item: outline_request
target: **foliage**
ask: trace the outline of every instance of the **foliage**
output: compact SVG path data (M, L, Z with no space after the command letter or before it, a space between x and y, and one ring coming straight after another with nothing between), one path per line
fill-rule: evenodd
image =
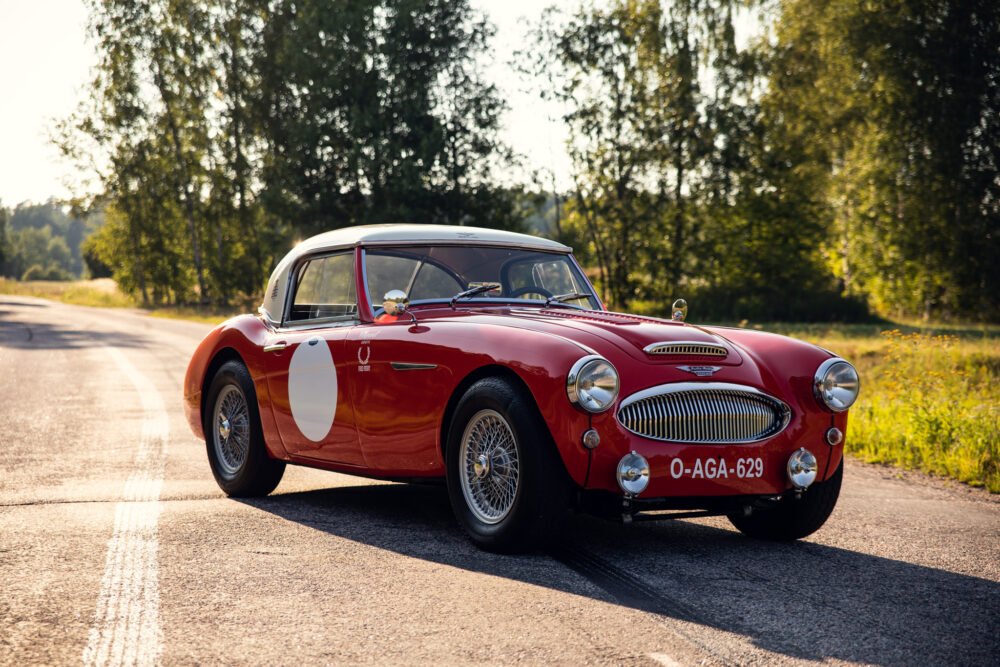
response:
M740 2L673 2L618 0L609 6L583 5L562 23L551 13L535 34L536 49L522 56L527 70L548 79L545 95L553 95L569 109L564 119L570 129L575 188L567 206L566 227L587 239L583 255L598 268L599 282L611 307L666 315L673 294L714 305L711 315L781 317L804 313L795 308L822 300L832 308L818 317L863 317L866 309L843 304L818 250L825 236L822 221L808 215L811 206L773 187L776 160L768 153L757 98L765 54L756 49L737 49L734 23Z
M904 334L895 330L884 332L888 342L873 388L881 400L862 404L856 411L850 433L853 438L852 449L869 461L889 463L951 477L1000 492L1000 402L996 389L1000 374L1000 357L995 346L963 344L955 337L946 335Z
M961 316L995 321L1000 315L1000 178L1000 5L990 0L863 3L848 1L787 0L780 3L769 87L763 102L775 150L789 161L785 179L777 180L800 201L812 201L813 219L825 225L827 261L847 293L865 297L879 312L939 318Z
M562 103L572 165L572 190L514 182L505 174L518 160L499 138L506 101L482 72L494 27L465 0L211 0L197 4L165 0L89 0L91 33L100 57L88 100L60 131L63 151L99 176L95 190L77 208L109 211L108 226L84 248L93 275L110 273L145 304L233 303L260 292L267 271L297 238L344 225L387 222L437 222L541 230L575 246L611 307L664 315L674 297L684 296L702 317L866 320L870 308L883 316L999 320L1000 299L1000 4L986 0L891 0L881 3L809 0L583 0L567 14L547 10L517 62L544 96ZM83 266L79 242L67 236L72 267L53 259L18 259L17 272L10 270L13 247L39 249L39 238L12 239L6 240L8 275L62 268L77 276ZM759 7L768 24L762 37L747 43L737 39L738 27Z
M998 329L948 327L936 329L906 326L883 331L880 326L828 326L816 327L763 325L822 345L854 361L862 377L862 393L856 406L851 410L846 441L847 450L869 462L888 464L945 476L1000 493L1000 350Z
M62 126L60 144L65 154L87 165L98 154L99 194L85 205L106 205L109 221L87 250L93 259L109 268L125 289L146 304L228 302L260 292L268 270L296 238L355 223L407 221L518 227L515 189L497 187L495 175L512 157L497 135L503 104L494 86L483 81L478 63L493 29L462 0L365 0L344 5L330 0L179 3L168 0L90 0L91 29L100 57L88 102Z
M0 271L4 276L30 280L34 279L67 280L80 277L83 271L81 252L82 240L100 224L100 216L84 218L69 214L56 201L49 201L42 204L23 202L10 211L0 207Z

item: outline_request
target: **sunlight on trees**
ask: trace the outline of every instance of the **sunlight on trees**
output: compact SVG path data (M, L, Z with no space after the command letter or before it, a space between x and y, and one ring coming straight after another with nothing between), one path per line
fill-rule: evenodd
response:
M326 0L213 0L197 4L153 0L90 0L91 32L101 58L87 100L61 127L59 148L98 177L99 187L76 202L78 210L106 211L107 223L80 248L80 238L14 229L0 210L0 256L8 276L58 271L79 275L83 255L146 304L229 302L259 295L268 270L294 239L345 225L413 221L547 230L576 247L611 307L662 315L676 296L687 297L699 319L860 319L874 313L930 318L1000 320L1000 5L986 0L870 3L810 0L586 0L564 15L550 9L532 29L516 65L526 81L562 105L570 138L572 191L509 181L518 156L499 139L506 101L480 69L494 28L464 0L366 0L344 4ZM736 43L736 18L749 10L764 15L764 33L745 47Z

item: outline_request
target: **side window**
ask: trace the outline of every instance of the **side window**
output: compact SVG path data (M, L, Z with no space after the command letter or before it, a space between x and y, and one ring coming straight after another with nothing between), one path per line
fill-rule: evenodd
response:
M544 288L553 294L563 294L580 292L581 288L576 283L568 265L564 260L557 261L541 262L534 265L533 270L536 284Z
M355 287L354 260L353 251L309 260L297 272L295 292L288 320L293 321L338 319L353 320L357 315L357 300Z

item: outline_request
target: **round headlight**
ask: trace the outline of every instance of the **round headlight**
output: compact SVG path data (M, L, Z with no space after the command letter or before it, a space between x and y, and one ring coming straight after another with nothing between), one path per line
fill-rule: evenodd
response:
M574 364L567 378L567 393L570 401L588 411L596 413L601 412L611 407L617 397L619 389L619 380L617 371L605 358L594 355L581 358Z
M843 359L833 358L822 363L814 375L814 392L817 400L827 408L835 412L842 412L851 407L858 397L860 389L860 380L857 372L854 367Z

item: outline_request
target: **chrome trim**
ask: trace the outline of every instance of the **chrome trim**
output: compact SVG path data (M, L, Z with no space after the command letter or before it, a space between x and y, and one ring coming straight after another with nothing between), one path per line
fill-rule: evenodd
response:
M831 412L838 413L845 412L851 408L860 394L861 383L860 376L854 366L842 358L834 356L821 364L817 369L813 378L813 394L820 406ZM855 374L858 378L858 390L852 403L847 407L839 410L826 403L822 396L821 386L826 375L831 368L839 363L843 363L854 369Z
M815 481L818 470L818 465L817 460L814 454L805 448L801 448L790 456L786 466L786 470L789 481L792 483L796 490L805 490Z
M291 329L300 328L302 323L312 324L326 324L332 321L350 321L347 316L340 316L333 318L317 318L298 320L289 319L293 307L296 288L296 279L300 270L309 262L343 254L353 253L353 248L346 247L335 250L312 251L297 257L290 267L285 277L286 286L282 311L282 319L279 328L284 329ZM352 260L355 264L352 271L352 277L357 275L356 256L352 254ZM356 312L352 318L355 323L359 321L360 312ZM355 310L359 311L358 295L356 294Z
M397 362L390 362L391 367L395 370L400 371L425 370L432 370L437 368L437 364L421 363Z
M519 450L515 434L506 418L495 410L485 409L474 414L465 427L458 454L459 482L467 508L476 520L488 525L496 525L505 519L511 511L517 498L520 478Z
M722 369L722 367L705 365L680 365L676 368L691 373L699 377L710 377Z
M567 377L567 394L571 403L590 413L594 414L604 412L613 406L618 397L620 389L620 376L614 365L609 360L599 355L593 354L582 357L575 362L571 368ZM578 385L579 377L580 373L585 366L595 360L605 361L614 371L619 380L617 384L614 396L609 402L607 407L601 410L593 411L585 407L579 402Z
M695 341L664 341L650 344L643 348L644 353L651 355L693 355L723 357L727 356L729 352L725 345Z
M671 307L671 320L677 322L682 322L686 319L688 312L688 305L685 299L679 298L674 301Z
M216 397L213 411L216 428L205 435L211 438L215 459L220 475L227 480L233 480L246 465L250 455L251 439L251 432L248 403L241 388L234 384L226 384Z
M264 352L277 352L286 349L288 345L286 341L281 341L266 345L265 345L263 349Z
M691 444L734 444L758 442L774 437L786 429L791 420L791 408L784 402L753 387L731 383L711 382L682 382L656 386L633 394L621 402L616 414L617 421L631 433L654 440Z

